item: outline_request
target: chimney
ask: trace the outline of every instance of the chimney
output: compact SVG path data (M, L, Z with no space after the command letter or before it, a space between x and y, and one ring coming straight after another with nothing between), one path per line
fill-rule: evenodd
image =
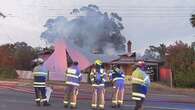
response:
M127 48L128 54L131 54L131 50L132 42L129 40L127 43Z

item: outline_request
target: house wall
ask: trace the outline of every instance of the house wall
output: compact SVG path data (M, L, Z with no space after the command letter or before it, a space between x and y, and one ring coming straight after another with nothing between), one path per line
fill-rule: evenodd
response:
M123 70L126 76L127 75L132 75L133 69L131 64L122 64L121 67Z
M121 69L124 71L125 75L131 75L133 71L132 64L121 64ZM105 64L105 67L104 65L106 72L109 72L110 68L112 64Z

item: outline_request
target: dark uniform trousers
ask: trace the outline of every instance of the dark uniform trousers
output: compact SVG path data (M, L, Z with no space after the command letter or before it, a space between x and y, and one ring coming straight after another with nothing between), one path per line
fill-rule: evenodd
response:
M145 99L144 98L140 98L142 99L140 100L135 101L136 103L135 109L133 110L143 110L143 106L142 106Z
M34 87L35 91L35 95L36 99L34 100L38 103L36 104L40 104L40 102L43 102L44 105L47 101L46 98L46 88L44 87Z
M137 100L135 100L136 105L134 110L143 110L143 106L142 106L145 99L145 96L147 92L147 87L142 85L136 84L134 84L132 85L133 89L133 98Z

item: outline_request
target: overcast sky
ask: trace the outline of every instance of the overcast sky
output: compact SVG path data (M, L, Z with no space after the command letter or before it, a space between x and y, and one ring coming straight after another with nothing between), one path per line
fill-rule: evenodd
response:
M171 44L177 40L181 40L188 43L195 41L195 28L193 29L189 21L191 14L195 12L195 0L0 0L0 11L9 17L5 18L6 19L0 18L0 44L8 43L9 42L24 41L33 46L44 46L44 42L40 40L40 34L45 30L43 26L47 19L52 17L61 16L70 17L69 12L74 8L78 8L90 4L94 4L100 7L101 11L113 12L117 12L123 19L123 23L125 27L124 31L122 32L127 39L133 42L133 51L143 52L149 45L159 45L160 43Z

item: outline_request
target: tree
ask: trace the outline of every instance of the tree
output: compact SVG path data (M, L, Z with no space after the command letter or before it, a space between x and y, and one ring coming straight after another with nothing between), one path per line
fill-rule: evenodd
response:
M171 68L173 73L173 78L174 84L178 87L191 87L195 86L195 70L194 61L195 53L194 49L181 41L177 42L173 45L168 46L167 49L167 57L166 55L167 62Z
M146 49L143 57L147 59L155 59L163 61L165 61L166 47L166 45L165 44L161 44L157 47L153 46L149 46L149 49Z
M195 14L193 14L190 20L193 28L194 26L195 28Z
M0 67L15 67L15 63L14 52L14 45L12 44L7 44L0 46Z
M6 78L17 78L17 74L15 68L14 70L16 63L14 56L14 45L12 44L3 44L5 45L1 45L0 48L0 79L4 78L8 79Z
M124 36L120 33L124 28L123 24L121 23L122 19L117 13L113 13L109 14L106 12L101 12L97 6L95 5L87 5L89 6L85 6L78 9L73 9L71 13L71 15L75 17L74 18L70 20L69 20L64 17L60 16L54 19L48 19L44 26L47 29L41 34L41 38L42 38L47 41L47 42L52 43L59 39L72 40L74 44L89 51L96 49L100 50L104 52L105 47L109 46L108 45L118 52L125 51L125 44L126 40ZM112 44L112 46L109 45Z
M159 59L159 54L150 50L151 49L147 49L144 51L144 55L141 57L146 60L153 59Z
M26 42L16 42L14 45L14 50L15 48L14 55L16 62L16 69L30 70L31 69L31 65L32 61L36 56L37 58L37 54L33 48L25 43Z
M0 11L0 17L1 17L5 18L6 16L2 13Z

